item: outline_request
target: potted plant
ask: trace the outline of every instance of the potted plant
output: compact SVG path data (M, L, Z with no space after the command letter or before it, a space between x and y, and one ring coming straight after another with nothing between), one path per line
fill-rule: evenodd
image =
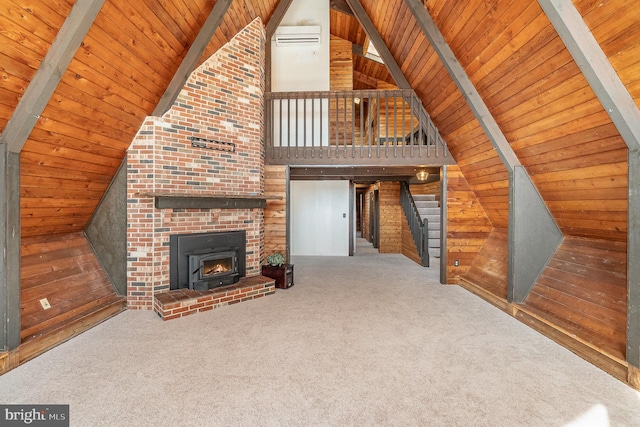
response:
M283 254L281 253L276 253L269 255L266 259L268 264L274 267L278 267L283 265L285 260Z

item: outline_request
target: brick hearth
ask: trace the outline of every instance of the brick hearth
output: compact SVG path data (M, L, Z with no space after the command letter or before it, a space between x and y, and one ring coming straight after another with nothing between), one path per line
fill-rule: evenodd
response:
M263 297L275 293L275 280L262 276L255 276L248 278L243 278L237 284L200 291L185 289L174 290L157 294L154 299L154 309L164 321L214 309L223 306L230 305Z

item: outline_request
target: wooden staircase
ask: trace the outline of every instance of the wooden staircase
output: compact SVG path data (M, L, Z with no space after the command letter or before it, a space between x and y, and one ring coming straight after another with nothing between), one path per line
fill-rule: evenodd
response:
M427 220L428 237L429 245L429 253L431 257L440 258L440 229L441 225L440 214L440 205L434 194L427 194L425 195L412 195L420 216L423 220Z

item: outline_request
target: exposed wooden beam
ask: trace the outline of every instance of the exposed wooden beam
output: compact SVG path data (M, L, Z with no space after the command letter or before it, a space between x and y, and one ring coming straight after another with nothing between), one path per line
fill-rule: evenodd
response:
M378 81L378 80L354 69L353 73L353 77L354 79L363 83L369 86L374 89L377 87Z
M193 42L179 67L158 103L152 114L154 116L160 116L170 109L196 65L225 15L227 10L231 4L233 0L217 0L207 19Z
M20 223L19 180L20 154L9 151L8 143L0 143L0 243L4 249L0 254L0 352L16 349L20 343Z
M0 143L9 144L9 151L16 153L20 152L49 101L73 57L100 10L105 0L87 0L74 2L75 3L44 58L0 137Z
M401 89L410 89L411 86L389 50L386 44L375 27L359 0L345 0L348 4L355 16L375 47L396 84Z
M561 0L537 0L561 38L604 108L617 128L629 149L628 174L629 191L628 202L628 244L627 249L628 259L627 276L628 288L627 363L640 368L640 264L638 260L640 256L640 162L638 158L640 151L640 111L597 41L589 29L573 2Z
M346 1L347 0L330 0L330 8L339 12L346 14L350 16L354 16L353 12L352 11Z
M513 173L514 167L520 165L520 163L504 135L464 69L461 65L423 4L421 0L405 0L405 3L410 10L420 27L434 49L453 80L465 98L468 104L508 170Z
M277 28L280 24L293 0L279 0L277 5L266 26L266 32L267 42L269 43L275 32Z
M636 150L629 150L628 157L628 181L629 189L628 212L627 271L627 283L628 287L627 302L628 311L627 316L627 349L626 356L627 362L635 367L637 386L640 386L640 363L640 246L640 152Z

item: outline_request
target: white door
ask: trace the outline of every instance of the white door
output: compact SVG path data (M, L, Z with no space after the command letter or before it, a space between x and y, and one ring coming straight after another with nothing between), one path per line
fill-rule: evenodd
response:
M291 181L290 186L291 214L291 255L349 256L349 181Z

